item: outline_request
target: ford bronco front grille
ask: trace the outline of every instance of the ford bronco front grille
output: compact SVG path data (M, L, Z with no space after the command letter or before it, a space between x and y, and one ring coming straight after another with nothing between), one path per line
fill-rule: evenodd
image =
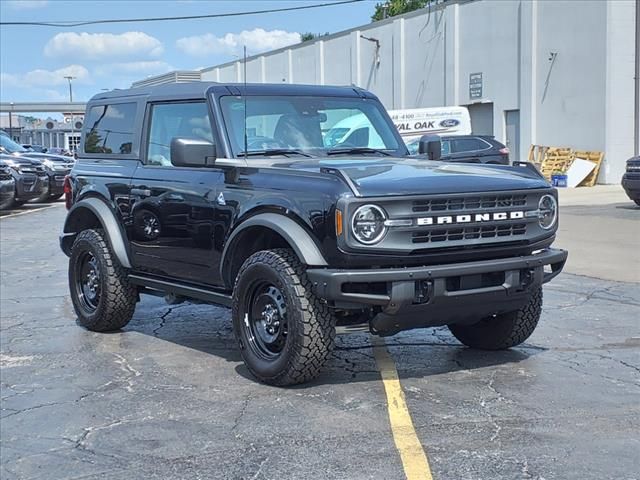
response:
M490 209L522 206L526 205L526 195L522 194L514 194L510 195L496 195L476 196L449 198L441 198L421 200L417 200L413 202L413 212L419 213L426 212L461 211L480 209Z
M483 239L487 239L499 237L509 237L525 235L527 230L525 222L516 224L494 225L475 227L467 227L461 228L457 227L434 230L429 230L413 232L412 239L412 243L431 243L453 241Z
M554 230L544 230L539 223L539 201L544 194L553 194L552 189L539 189L461 194L460 193L386 198L349 199L347 208L343 207L350 220L360 204L371 203L380 206L387 215L387 230L382 240L372 245L363 245L352 236L351 228L347 230L346 240L351 248L379 253L387 251L421 255L430 250L457 248L470 249L517 243L534 243L554 234Z

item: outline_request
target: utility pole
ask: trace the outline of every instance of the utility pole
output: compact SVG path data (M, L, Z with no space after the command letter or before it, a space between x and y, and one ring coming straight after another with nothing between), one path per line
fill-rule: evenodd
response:
M65 76L64 78L68 80L69 88L69 95L70 103L74 102L73 101L72 86L72 80L76 79L78 77L70 76Z
M634 124L634 156L640 155L640 0L636 0L635 5L635 72L634 79L635 87Z
M13 107L13 103L12 101L10 105L9 116L9 135L11 139L13 139L12 120L12 113Z
M74 119L74 114L72 109L71 111L71 134L69 138L69 149L73 154L76 146L75 144ZM72 81L78 77L70 76L71 75L63 77L68 80L69 88L69 97L70 103L73 103ZM73 146L71 145L73 141ZM73 109L73 106L70 107Z

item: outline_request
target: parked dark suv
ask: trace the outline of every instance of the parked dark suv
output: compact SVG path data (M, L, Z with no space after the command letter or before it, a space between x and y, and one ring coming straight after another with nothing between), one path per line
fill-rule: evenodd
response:
M453 162L498 164L509 165L509 149L503 144L497 141L493 136L477 135L461 135L457 136L441 136L442 149L441 160ZM412 154L417 154L419 141L417 139L407 143L407 147Z
M626 171L622 179L622 185L629 198L635 202L640 207L640 155L629 159L626 164Z
M0 136L0 152L17 157L33 159L39 162L42 166L48 177L48 184L46 189L40 196L35 198L35 201L40 202L52 201L61 197L63 193L64 181L65 176L70 172L75 162L74 159L65 156L41 153L28 150L21 145L15 142L7 136Z
M0 210L5 210L12 207L15 196L15 180L11 172L11 168L0 158Z
M37 160L0 153L0 160L4 166L8 167L10 173L14 179L14 186L15 190L11 203L6 203L5 208L10 208L20 206L28 201L39 198L48 194L49 182L44 166Z
M335 332L364 328L376 335L391 335L406 329L446 325L463 344L493 351L525 342L538 323L542 306L542 285L562 270L568 253L550 247L556 235L558 211L557 193L533 166L465 165L438 161L440 141L425 141L423 147L431 159L411 157L378 98L360 88L287 85L244 85L194 82L101 93L88 102L79 157L66 185L68 212L61 237L61 248L69 257L69 282L71 298L80 324L94 331L118 330L129 323L141 293L165 295L170 302L192 299L231 307L235 336L247 368L261 381L276 385L300 384L317 376L333 345ZM328 147L322 135L350 115L363 115L364 131L355 131Z

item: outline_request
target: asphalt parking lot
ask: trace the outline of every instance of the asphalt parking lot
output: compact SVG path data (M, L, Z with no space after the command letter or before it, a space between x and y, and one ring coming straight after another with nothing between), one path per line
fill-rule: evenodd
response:
M57 236L66 211L61 204L0 219L1 279L0 367L2 397L0 475L1 479L403 479L406 471L390 426L388 403L382 378L397 373L420 444L428 459L431 475L436 479L640 479L640 305L639 270L640 211L616 192L592 207L569 201L562 211L559 245L571 251L567 271L544 288L545 306L540 326L525 344L509 351L489 353L465 349L443 328L402 333L374 347L368 334L340 336L337 348L319 380L311 384L286 390L257 384L246 371L235 348L228 310L204 305L183 304L172 307L155 298L144 298L126 330L111 334L94 334L77 326L67 291L66 258L58 249ZM613 236L614 244L604 245L606 236ZM393 362L381 362L387 351Z

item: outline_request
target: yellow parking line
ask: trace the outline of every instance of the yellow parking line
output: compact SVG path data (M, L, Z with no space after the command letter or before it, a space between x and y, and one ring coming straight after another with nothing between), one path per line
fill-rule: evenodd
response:
M399 452L407 480L432 480L432 475L426 454L418 438L405 400L405 396L401 386L395 364L388 351L384 340L379 337L374 337L372 342L375 359L381 375L386 394L388 412L393 436L396 447Z

